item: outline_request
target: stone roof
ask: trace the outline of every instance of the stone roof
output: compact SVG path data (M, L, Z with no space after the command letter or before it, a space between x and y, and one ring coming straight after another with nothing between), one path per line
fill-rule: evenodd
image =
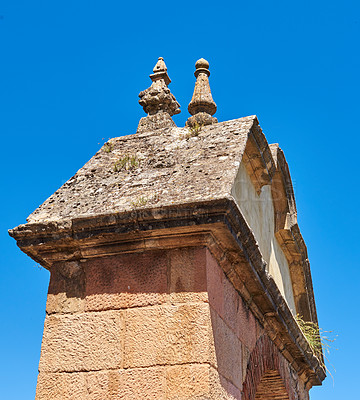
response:
M62 220L112 213L122 212L143 207L161 207L169 205L189 203L229 197L234 180L243 155L250 131L254 129L260 130L256 116L250 116L203 127L199 132L195 129L171 127L150 132L141 133L110 139L79 171L28 217L27 221L32 223Z

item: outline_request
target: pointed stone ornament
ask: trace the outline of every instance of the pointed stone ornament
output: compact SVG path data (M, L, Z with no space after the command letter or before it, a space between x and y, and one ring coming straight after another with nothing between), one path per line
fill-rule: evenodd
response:
M167 73L167 68L163 58L160 56L150 76L152 83L150 87L139 94L140 99L139 103L148 115L140 119L138 127L137 133L156 130L158 129L176 126L171 116L180 113L180 106L168 87L171 81Z
M188 111L192 116L187 120L186 125L192 127L196 125L208 125L219 122L211 115L215 114L217 107L212 97L209 82L209 78L210 74L208 61L202 58L195 63L196 70L194 74L196 78L195 88L191 101L188 106Z

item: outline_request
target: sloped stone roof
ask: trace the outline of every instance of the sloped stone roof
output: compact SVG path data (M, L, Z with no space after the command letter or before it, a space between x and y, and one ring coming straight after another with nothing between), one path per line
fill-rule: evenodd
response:
M27 218L28 222L45 222L126 211L141 207L158 207L224 198L229 196L247 141L251 129L259 124L255 115L203 127L199 132L185 128L167 128L154 131L114 138L107 143L70 179Z

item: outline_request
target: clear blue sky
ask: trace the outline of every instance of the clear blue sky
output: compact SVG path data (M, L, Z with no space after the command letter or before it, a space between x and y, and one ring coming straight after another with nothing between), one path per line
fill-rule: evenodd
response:
M49 274L19 250L7 233L8 229L25 222L26 217L80 168L99 148L106 138L135 133L138 121L144 114L137 102L139 92L150 85L149 75L158 57L164 56L172 82L170 88L182 107L182 113L173 119L182 127L188 116L187 110L194 84L194 63L200 56L210 61L212 93L218 107L217 117L219 121L257 114L268 141L280 143L289 163L296 194L299 225L308 247L320 325L326 330L334 330L339 336L330 360L335 367L334 383L330 376L321 388L311 389L311 400L358 399L359 320L359 201L359 140L360 3L354 0L270 1L145 1L43 0L1 0L0 5L0 60L1 206L1 279L0 283L1 329L0 397L9 400L29 400L34 398Z

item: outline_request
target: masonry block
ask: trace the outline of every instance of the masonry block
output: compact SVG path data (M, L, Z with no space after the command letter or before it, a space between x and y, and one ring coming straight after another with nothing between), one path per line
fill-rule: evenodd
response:
M87 311L96 310L118 309L125 308L161 304L166 301L168 289L167 265L168 261L166 253L159 251L151 251L141 254L125 254L118 256L92 259L87 262L85 267L86 285L86 304L85 308Z
M167 398L173 400L210 399L210 366L207 364L191 364L189 365L176 365L167 367L166 370Z
M84 290L85 286L84 275L81 273L74 277L66 276L60 265L53 267L51 272L46 307L47 314L58 313L72 313L84 311Z
M165 367L148 368L104 371L71 373L41 373L38 378L38 382L36 400L50 399L63 400L136 400L142 399L147 400L166 400L166 380Z
M215 355L214 364L221 375L239 389L241 389L242 383L242 352L241 343L237 336L219 315L215 311L211 311L211 319L212 331L214 339L214 347L213 347Z
M122 345L124 328L122 312L116 311L107 311L100 313L89 313L69 315L51 315L46 317L40 362L39 367L39 372L62 372L89 371L122 367L123 358Z
M192 247L188 248L173 250L169 252L170 264L170 299L173 304L180 303L202 301L208 301L208 297L206 277L206 248L197 248Z
M125 367L134 367L196 362L208 362L210 357L210 333L211 325L209 305L205 303L194 303L182 305L172 306L160 306L127 310L125 315Z

